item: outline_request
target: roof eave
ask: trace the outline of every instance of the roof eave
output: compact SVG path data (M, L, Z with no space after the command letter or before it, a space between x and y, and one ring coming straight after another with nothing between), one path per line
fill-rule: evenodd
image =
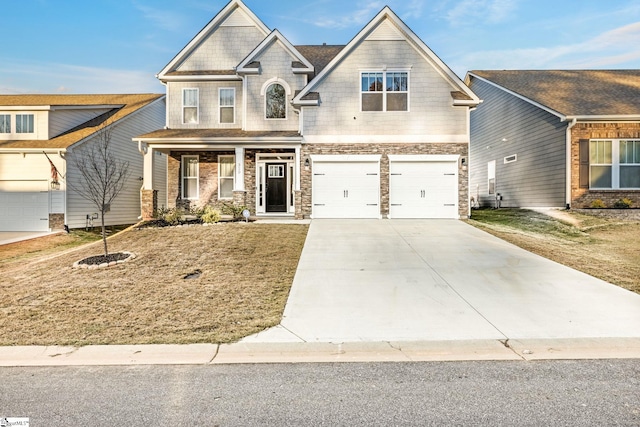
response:
M232 75L191 75L171 76L157 77L163 82L170 82L193 81L240 81L241 77L236 74Z

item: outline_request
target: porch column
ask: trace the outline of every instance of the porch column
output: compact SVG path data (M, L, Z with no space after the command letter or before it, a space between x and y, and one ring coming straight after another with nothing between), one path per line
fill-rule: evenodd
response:
M235 147L235 159L236 163L235 168L235 186L234 191L245 191L245 174L244 167L245 147Z
M295 160L294 158L295 165L294 169L295 175L295 186L294 190L296 191L300 191L301 189L301 147L296 147L295 150Z
M153 148L146 146L144 149L143 174L143 190L153 190L154 150Z

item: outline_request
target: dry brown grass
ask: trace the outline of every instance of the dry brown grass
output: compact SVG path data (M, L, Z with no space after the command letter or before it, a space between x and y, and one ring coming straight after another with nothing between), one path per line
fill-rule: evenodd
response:
M73 269L71 264L80 259L101 253L100 243L58 255L0 263L0 274L2 278L0 301L0 345L61 345L231 342L279 323L293 279L308 227L304 225L248 224L233 223L207 227L200 226L176 228L132 230L113 237L109 243L110 252L131 251L139 256L133 261L106 269L92 270ZM199 269L203 272L198 279L184 280L185 275Z
M500 238L539 255L637 293L640 293L640 222L628 220L624 221L608 218L599 218L567 211L563 213L567 217L560 221L540 213L522 210L503 209L499 210L474 211L470 223Z

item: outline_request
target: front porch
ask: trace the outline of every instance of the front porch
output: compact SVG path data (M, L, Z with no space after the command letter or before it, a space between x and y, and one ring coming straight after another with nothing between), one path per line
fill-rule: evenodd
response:
M301 149L301 137L295 132L278 132L262 133L233 130L209 130L211 136L192 138L193 130L182 130L180 137L176 137L175 131L164 130L141 137L138 141L145 160L143 187L141 191L143 219L154 219L159 207L191 209L212 206L220 210L226 205L247 208L254 217L279 217L302 218L300 187ZM154 188L153 163L153 154L158 151L167 155L167 174L166 178L167 200L157 201L158 188ZM168 133L172 133L172 138L164 137Z

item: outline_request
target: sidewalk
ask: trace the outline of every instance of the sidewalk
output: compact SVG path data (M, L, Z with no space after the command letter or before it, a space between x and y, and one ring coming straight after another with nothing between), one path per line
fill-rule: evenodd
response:
M140 345L68 347L52 346L0 347L0 367L53 366L106 366L129 365L202 365L280 363L392 362L457 361L518 361L600 359L640 359L640 338L595 338L591 339L545 340L512 340L505 343L495 340L331 343L256 343L169 345Z

